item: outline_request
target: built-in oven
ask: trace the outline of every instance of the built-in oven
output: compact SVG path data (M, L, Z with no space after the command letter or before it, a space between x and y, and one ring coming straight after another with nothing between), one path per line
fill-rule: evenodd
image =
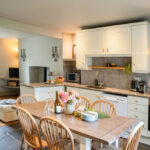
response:
M73 82L80 83L80 75L77 73L67 73L67 81L69 82Z

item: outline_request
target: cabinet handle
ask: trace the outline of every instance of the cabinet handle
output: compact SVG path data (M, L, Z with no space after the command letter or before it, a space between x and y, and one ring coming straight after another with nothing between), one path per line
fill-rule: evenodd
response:
M104 52L104 49L101 50Z
M109 52L109 49L107 47L107 52Z
M138 102L138 100L135 100L135 102Z
M136 118L139 116L135 115L133 116Z
M138 108L135 108L135 110L138 110Z

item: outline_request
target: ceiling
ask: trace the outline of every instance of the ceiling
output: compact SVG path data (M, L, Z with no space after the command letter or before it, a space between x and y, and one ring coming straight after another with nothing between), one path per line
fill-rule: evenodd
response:
M43 27L58 32L68 32L72 33L78 30L82 27L97 25L114 23L144 18L150 18L150 0L0 0L0 17L4 17L25 23Z
M0 38L14 38L19 39L33 36L33 34L31 34L19 31L9 29L1 27L0 28Z

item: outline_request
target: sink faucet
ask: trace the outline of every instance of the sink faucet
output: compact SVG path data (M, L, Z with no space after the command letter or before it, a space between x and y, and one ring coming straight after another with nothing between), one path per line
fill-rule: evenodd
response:
M97 80L99 77L99 81L98 85L101 87L103 87L104 84L102 79L103 77L103 71L97 71Z

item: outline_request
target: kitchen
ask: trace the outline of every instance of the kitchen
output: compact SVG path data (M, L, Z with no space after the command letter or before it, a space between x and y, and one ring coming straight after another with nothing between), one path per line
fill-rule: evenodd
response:
M57 0L53 1L22 1L14 0L10 1L6 0L0 4L0 27L11 30L12 32L6 32L7 38L13 33L13 38L17 38L18 44L17 56L19 73L17 76L17 89L19 96L10 107L8 102L4 103L5 99L1 100L0 109L0 134L0 149L12 149L16 150L25 145L25 148L33 147L27 142L32 135L29 135L26 139L26 134L23 129L28 130L32 127L31 122L39 127L45 138L44 128L50 127L50 122L41 123L46 119L50 119L59 123L63 122L72 137L71 142L81 150L93 150L93 146L98 146L100 149L108 146L108 149L115 146L115 148L125 147L128 140L136 130L140 139L140 144L138 138L133 137L133 144L137 142L133 147L139 150L143 149L148 150L150 146L150 46L150 31L149 12L150 3L136 0L130 1L128 0L124 1L116 0L112 2L108 0L104 0L82 1L78 0L74 1L61 1ZM12 80L8 73L4 77L0 77L1 80L6 79L5 83L3 87L8 88L8 79ZM51 142L39 135L43 148ZM26 114L30 114L30 121L25 117L18 114L22 111ZM87 115L93 116L94 122L88 122ZM63 139L64 136L50 132L49 135L53 134ZM19 38L22 33L27 36ZM15 123L18 116L20 122ZM2 65L6 59L2 58ZM67 102L63 96L67 96ZM0 32L0 36L4 35ZM11 131L8 130L11 126Z
M63 65L65 72L63 73L66 82L62 83L54 84L53 75L48 77L50 84L40 83L25 83L21 85L21 94L32 94L40 101L46 99L50 97L55 99L55 92L58 91L60 92L65 90L69 91L73 90L77 91L80 95L85 97L89 99L93 103L97 100L103 99L104 100L109 101L115 105L119 115L134 118L145 123L144 131L143 129L142 134L141 142L148 144L150 135L149 102L150 96L148 86L149 88L149 69L148 64L150 59L148 53L149 55L149 32L150 28L149 22L145 21L143 22L139 22L107 27L93 29L89 29L81 31L76 34L76 38L74 38L74 35L66 35L68 40L64 40L63 45L63 59L64 65ZM70 55L65 54L65 49L71 49ZM61 75L54 72L56 78ZM104 42L101 47L100 42ZM107 34L110 32L111 30L111 34ZM116 45L113 44L115 41ZM65 37L65 34L62 36ZM68 44L67 46L64 44Z

